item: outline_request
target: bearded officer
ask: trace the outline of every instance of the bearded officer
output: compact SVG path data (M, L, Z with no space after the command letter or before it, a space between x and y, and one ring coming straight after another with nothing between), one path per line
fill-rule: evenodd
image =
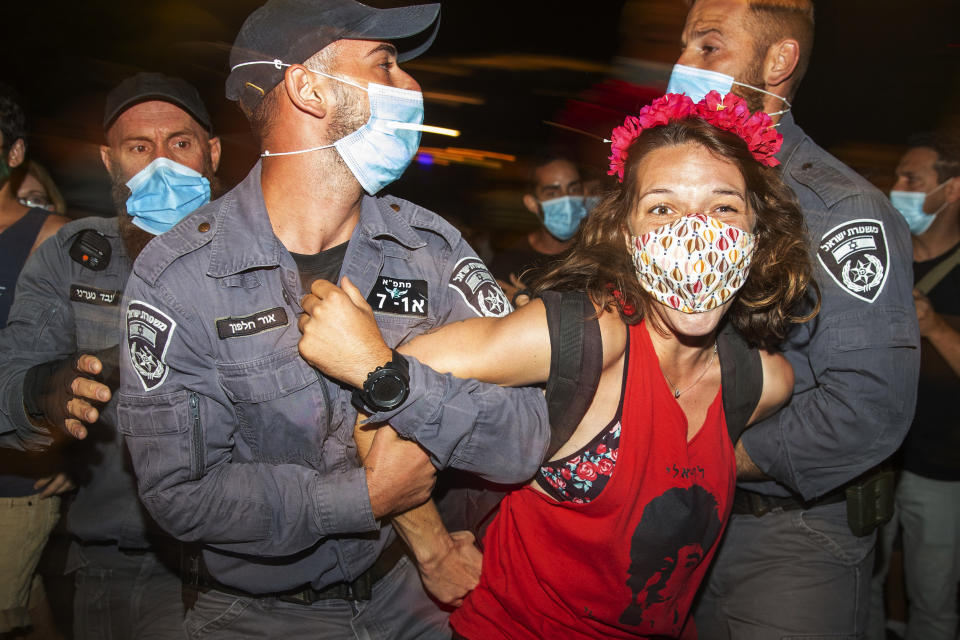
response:
M454 380L391 353L348 359L368 384L360 400L369 411L391 411L391 429L379 429L364 467L359 464L352 432L358 413L346 388L316 372L298 355L300 300L315 279L346 276L364 292L391 347L438 324L481 315L508 313L509 305L491 275L454 228L429 211L397 198L373 195L400 176L418 149L423 100L416 82L397 65L427 49L438 28L439 4L377 10L349 0L271 0L246 19L233 47L226 96L238 102L259 142L262 159L234 190L193 214L141 253L126 291L127 338L121 360L120 418L145 505L161 525L178 538L204 543L201 593L185 624L190 637L448 637L445 615L424 593L419 577L390 529L378 520L421 503L430 495L436 467L485 468L493 480L516 483L532 475L549 440L545 404L539 391L511 389Z
M111 218L88 217L67 224L29 259L20 277L8 325L0 333L0 446L24 449L44 449L65 433L84 441L70 445L68 457L79 489L67 513L67 529L72 536L66 571L75 571L73 638L182 638L183 610L179 572L180 545L156 527L141 507L122 441L116 429L117 346L121 337L121 293L129 277L133 260L148 242L208 200L220 156L220 140L211 134L211 119L196 89L184 81L157 73L140 73L123 81L107 95L104 122L106 141L100 155L110 176L118 216Z

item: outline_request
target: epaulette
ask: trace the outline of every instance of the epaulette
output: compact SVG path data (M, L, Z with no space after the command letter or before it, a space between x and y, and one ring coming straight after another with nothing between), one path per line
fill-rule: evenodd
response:
M450 248L455 248L460 241L462 234L453 225L436 213L403 199L392 196L383 196L382 200L413 228L429 231L441 237Z
M134 272L148 284L153 286L165 270L179 258L196 250L212 241L219 216L216 216L219 208L206 205L193 212L170 230L156 237L147 244L134 263Z
M827 209L831 209L838 203L846 198L863 195L862 185L849 174L850 170L837 159L821 150L817 155L809 153L809 146L819 149L811 140L805 139L794 154L790 169L790 176L799 183L805 186L821 199Z

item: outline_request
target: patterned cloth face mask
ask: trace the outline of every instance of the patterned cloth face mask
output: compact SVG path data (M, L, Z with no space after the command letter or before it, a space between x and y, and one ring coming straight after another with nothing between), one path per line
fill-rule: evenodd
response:
M639 236L632 236L631 243L634 264L640 285L657 300L666 306L684 313L702 313L716 308L730 301L745 282L748 274L755 242L755 235L702 214L690 214Z

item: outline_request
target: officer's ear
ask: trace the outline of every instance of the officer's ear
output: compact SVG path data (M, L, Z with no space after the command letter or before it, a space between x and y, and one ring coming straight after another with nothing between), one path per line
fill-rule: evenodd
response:
M7 156L7 163L10 168L18 167L24 160L26 151L26 145L23 139L19 137L11 146Z
M538 205L538 201L533 194L528 193L523 196L522 201L525 207L529 212L540 218L540 210Z
M788 81L793 75L799 62L800 52L800 46L797 40L790 38L786 38L769 46L764 61L764 72L763 79L767 87L777 87Z
M209 138L209 149L211 165L214 173L218 170L221 156L221 142L220 137L217 136Z
M327 94L331 89L326 78L312 72L302 65L296 64L288 67L284 75L284 88L291 103L300 110L321 119L326 116L329 100Z
M944 188L946 201L948 205L953 205L960 201L960 176L949 179Z
M110 145L100 145L100 154L101 160L103 164L107 171L111 176L114 175L110 153Z

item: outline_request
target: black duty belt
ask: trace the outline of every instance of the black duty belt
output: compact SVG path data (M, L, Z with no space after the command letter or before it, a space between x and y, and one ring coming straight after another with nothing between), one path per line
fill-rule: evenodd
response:
M286 602L308 606L317 601L335 599L358 601L371 600L373 585L387 575L406 554L406 547L399 537L384 549L372 566L350 583L342 581L327 586L321 589L315 589L309 585L278 593L256 594L233 588L218 582L205 570L200 573L200 588L205 591L211 589L243 597L264 598L274 598Z
M845 488L836 489L816 499L808 501L793 497L769 496L745 490L738 487L735 492L733 503L732 513L743 515L748 514L760 517L776 509L789 510L805 510L813 507L838 503L845 501Z

